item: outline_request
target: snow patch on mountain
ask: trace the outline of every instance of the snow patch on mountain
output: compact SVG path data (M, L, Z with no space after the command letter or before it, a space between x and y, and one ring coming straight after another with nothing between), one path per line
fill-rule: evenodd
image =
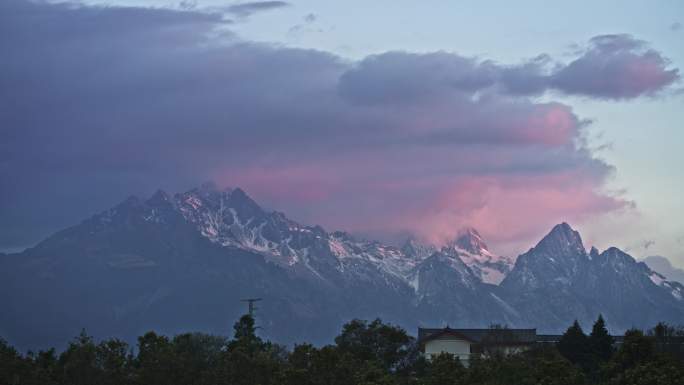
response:
M466 228L461 230L455 240L447 244L447 247L452 249L458 254L461 259L483 282L491 284L498 285L512 269L515 262L514 258L496 255L489 251L488 247L477 230L470 228Z
M655 284L660 286L665 280L665 277L664 277L658 273L654 272L652 272L649 277L651 281Z
M668 281L665 276L652 270L651 269L649 277L652 282L656 285L666 290L676 299L681 301L684 300L684 285L676 281Z
M510 314L515 316L516 317L520 317L520 313L516 310L505 301L495 294L494 293L490 293L493 298Z

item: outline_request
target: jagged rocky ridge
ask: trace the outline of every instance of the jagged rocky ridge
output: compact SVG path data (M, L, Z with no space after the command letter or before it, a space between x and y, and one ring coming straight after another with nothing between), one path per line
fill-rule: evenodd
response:
M115 207L56 234L25 252L0 256L0 299L7 310L0 315L0 335L20 346L32 347L63 343L84 327L97 336L117 336L128 339L152 328L167 334L189 329L229 334L231 322L244 310L239 299L249 296L265 297L259 316L263 334L282 342L310 341L328 342L341 323L353 317L379 317L414 330L418 325L475 327L501 322L513 326L536 327L544 332L558 332L576 318L587 324L601 312L616 331L633 326L649 326L660 320L675 322L684 319L684 289L616 248L586 252L578 233L565 224L557 225L543 240L516 260L491 253L475 229L464 229L442 249L409 239L401 248L357 238L343 232L327 232L319 226L304 226L288 219L283 213L264 210L240 189L220 190L210 184L172 196L160 190L147 200L131 197Z

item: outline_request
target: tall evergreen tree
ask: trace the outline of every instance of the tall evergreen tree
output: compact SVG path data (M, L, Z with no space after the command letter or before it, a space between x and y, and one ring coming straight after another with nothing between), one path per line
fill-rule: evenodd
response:
M101 374L97 366L97 348L92 337L87 335L84 329L70 344L66 350L59 356L59 362L63 372L64 382L74 385L88 385L95 384L100 382Z
M583 331L577 320L575 320L572 326L569 327L559 340L557 347L560 353L567 359L574 364L578 364L582 367L588 360L587 354L588 352L588 338Z
M611 358L613 351L614 339L608 332L605 322L601 314L594 324L589 339L589 346L592 356L600 361L606 362Z
M229 344L228 348L232 351L238 348L243 349L246 354L254 354L265 349L264 341L256 335L255 319L250 315L245 313L234 325L234 340Z
M256 338L256 332L255 321L253 317L249 314L244 314L234 325L234 338L238 340L241 339L252 339Z

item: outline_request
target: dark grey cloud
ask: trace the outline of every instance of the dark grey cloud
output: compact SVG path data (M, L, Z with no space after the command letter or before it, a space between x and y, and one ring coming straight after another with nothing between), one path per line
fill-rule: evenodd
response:
M196 10L171 10L124 7L95 7L2 0L0 10L0 155L0 247L26 246L57 229L110 206L131 193L146 195L159 187L176 192L213 178L222 184L239 185L270 206L284 210L307 222L360 231L448 231L466 220L486 231L487 223L477 222L483 206L496 207L491 221L517 219L514 228L536 234L561 217L568 220L624 207L624 201L597 192L613 169L580 143L585 122L569 106L557 102L541 103L525 96L543 91L559 72L550 58L542 56L519 65L505 65L447 53L419 54L392 52L352 62L322 51L285 48L241 40L230 33L222 14ZM598 40L590 50L633 53L645 49L643 44L629 48L613 48ZM420 213L433 213L438 221L420 217Z
M537 95L550 90L567 94L609 99L629 99L645 95L653 95L679 80L678 68L670 68L670 62L658 52L648 48L645 42L624 34L596 36L589 41L588 47L578 52L578 57L569 63L556 63L546 54L516 65L504 65L490 61L460 56L456 54L443 52L420 54L401 52L391 52L368 57L341 78L340 93L353 102L370 104L432 102L436 99L463 94L494 92L512 95Z
M491 86L495 83L498 69L490 63L445 52L418 54L403 52L390 52L371 56L362 61L354 68L346 72L341 78L339 92L352 103L375 105L400 103L404 104L427 103L458 94L470 94Z
M257 1L253 2L246 2L223 7L221 8L226 12L235 15L239 17L247 17L257 13L290 6L290 3L283 1Z
M619 35L603 35L592 38L589 47L584 54L561 69L553 77L550 83L553 87L566 93L610 99L628 99L644 95L652 95L679 80L679 71L675 68L670 68L670 62L658 52L647 47L645 42L635 39L631 35L623 34Z

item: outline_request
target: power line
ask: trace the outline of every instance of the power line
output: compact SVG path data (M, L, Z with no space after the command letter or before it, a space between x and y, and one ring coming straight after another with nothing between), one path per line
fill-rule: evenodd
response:
M247 302L248 304L248 312L251 317L254 317L254 311L258 309L255 305L256 302L261 301L262 301L262 298L249 298L245 299L241 299L240 301L243 302Z

